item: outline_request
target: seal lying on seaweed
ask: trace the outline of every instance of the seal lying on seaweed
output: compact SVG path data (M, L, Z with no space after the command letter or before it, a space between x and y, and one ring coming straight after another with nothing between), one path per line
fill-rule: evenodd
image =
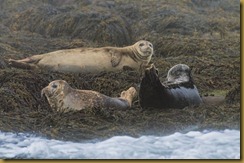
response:
M200 96L197 88L194 84L191 75L191 69L187 65L183 64L178 64L172 67L168 72L167 81L161 83L158 76L158 71L153 64L145 70L145 74L141 82L139 93L139 101L142 108L150 107L159 108L176 108L180 109L189 106L197 106L201 104L202 100Z
M60 50L43 54L38 55L34 55L30 57L23 59L19 60L9 59L9 64L14 67L26 69L43 68L53 71L65 72L86 73L95 73L103 71L114 71L123 70L124 67L129 67L138 70L142 73L150 61L153 54L153 46L149 41L141 40L130 46L122 47L111 47L89 48L81 48Z
M115 98L109 97L98 92L90 90L83 90L73 89L66 81L62 80L56 80L51 82L50 82L48 86L42 89L41 94L46 96L51 108L57 111L63 112L67 112L73 110L77 111L85 109L98 108L103 108L122 109L126 109L131 107L133 98L136 96L136 90L134 87L130 87L127 91L122 91L120 96L119 98Z

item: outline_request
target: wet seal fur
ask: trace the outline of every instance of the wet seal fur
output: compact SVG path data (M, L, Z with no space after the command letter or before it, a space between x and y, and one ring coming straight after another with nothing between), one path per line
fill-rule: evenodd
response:
M77 111L85 109L98 108L122 109L127 109L131 107L133 98L135 97L137 93L134 87L130 87L127 91L122 91L120 96L119 98L115 98L107 96L95 91L89 90L83 90L73 89L66 81L62 80L56 80L51 82L50 81L49 85L42 89L41 94L42 96L45 95L52 109L57 111L60 112Z
M130 67L130 68L139 70L142 73L150 61L153 54L153 46L150 42L143 40L137 42L133 45L124 47L111 47L89 48L81 48L60 50L52 52L39 55L34 55L30 57L23 59L19 60L9 59L8 61L10 65L14 67L26 69L41 68L45 68L52 71L68 72L83 73L94 73L104 71L114 71L121 70L125 67Z
M155 108L162 108L160 109L169 108L174 108L181 109L187 106L198 106L203 102L200 96L197 88L194 84L191 75L191 69L187 65L183 64L179 64L172 67L168 72L167 81L161 83L158 76L158 71L153 64L145 70L145 74L141 82L139 93L139 101L142 108L152 107Z

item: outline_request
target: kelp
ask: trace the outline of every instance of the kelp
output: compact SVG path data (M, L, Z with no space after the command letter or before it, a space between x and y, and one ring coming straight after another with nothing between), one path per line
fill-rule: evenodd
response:
M206 1L187 0L183 1L165 0L129 1L131 0L99 1L88 0L84 1L70 0L48 1L27 0L15 1L0 0L0 105L0 130L14 132L28 132L52 138L77 141L82 140L103 139L118 135L127 135L137 137L141 135L165 135L176 132L186 132L191 130L214 129L240 129L240 28L239 1L224 0ZM106 108L92 108L77 112L59 113L52 110L45 98L41 96L41 89L47 86L49 82L59 79L66 80L73 88L94 90L109 96L118 97L121 91L133 86L139 91L141 78L140 74L133 70L129 70L114 72L103 72L96 74L69 73L53 72L46 70L26 70L13 68L8 65L8 58L18 59L57 50L81 47L128 46L141 39L145 39L153 43L155 52L151 62L158 68L161 81L165 80L168 71L173 65L181 63L189 65L192 70L192 76L201 96L212 95L219 95L226 96L225 103L216 106L210 105L202 105L195 108L187 107L183 109L158 109L152 108L142 109L139 104L138 97L134 98L132 108L125 110L110 110Z

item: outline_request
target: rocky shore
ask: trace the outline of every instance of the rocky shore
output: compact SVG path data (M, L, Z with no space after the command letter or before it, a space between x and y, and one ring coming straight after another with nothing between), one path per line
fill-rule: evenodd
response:
M0 130L14 132L28 132L52 138L68 140L81 140L102 139L118 135L128 135L137 137L143 134L165 135L176 132L185 132L190 130L240 128L240 2L236 0L207 0L203 1L191 0L180 1L174 0L121 1L123 0L105 1L87 0L83 1L71 0L45 0L41 1L33 0L0 0L0 118ZM73 88L94 90L110 96L118 96L121 91L133 85L139 90L140 80L140 75L132 70L116 72L93 74L72 74L52 72L45 70L26 70L13 68L8 65L7 60L11 58L17 59L61 49L67 49L81 47L128 46L141 39L145 39L153 43L155 51L152 61L159 70L161 80L164 80L170 67L176 64L183 63L191 67L194 81L202 96L211 95L220 96L226 96L225 103L217 106L206 105L195 108L188 107L181 110L175 109L162 110L153 108L142 110L136 98L131 109L125 110L110 110L103 108L86 110L78 112L60 113L52 111L45 98L41 98L41 89L50 82L57 79L66 80Z

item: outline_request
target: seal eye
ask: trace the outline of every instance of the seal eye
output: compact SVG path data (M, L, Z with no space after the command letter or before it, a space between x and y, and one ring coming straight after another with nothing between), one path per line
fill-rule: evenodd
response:
M152 44L149 44L149 47L153 47Z
M56 84L52 84L52 88L57 88L57 85Z
M140 43L139 46L144 46L144 43Z

